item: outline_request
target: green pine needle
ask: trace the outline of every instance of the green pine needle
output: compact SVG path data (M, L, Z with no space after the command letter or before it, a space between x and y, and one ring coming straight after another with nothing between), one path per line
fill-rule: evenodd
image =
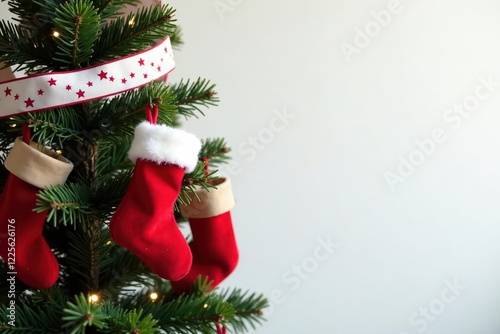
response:
M94 327L102 329L104 327L107 316L101 313L102 304L96 303L92 303L89 299L89 297L85 297L83 293L82 293L74 297L76 302L67 301L67 307L63 310L66 315L62 319L66 322L63 327L70 327L71 330L70 334L84 334L86 327L94 326Z
M125 140L131 141L137 124L145 120L145 106L153 102L157 103L159 111L158 123L171 124L176 112L176 108L174 105L174 96L169 87L160 82L153 82L137 90L132 90L111 99L103 101L93 116L92 124L95 124L96 132L102 139L113 144L118 142L122 145ZM106 120L106 126L98 126L98 121Z
M267 299L262 294L249 293L248 291L244 292L240 289L236 289L230 290L228 289L220 293L220 297L224 299L228 303L234 306L235 312L234 317L227 319L228 327L233 329L233 331L239 333L249 331L249 326L254 329L256 329L256 325L260 325L264 321L263 314L263 310L269 306Z
M166 36L175 31L174 18L175 9L166 5L151 5L153 6L141 8L134 13L130 13L127 17L119 17L102 27L100 37L96 43L93 58L93 63L101 62L130 54L139 51L156 44L158 40L164 39Z
M99 26L100 18L97 8L94 7L92 0L69 0L56 9L54 21L54 31L58 33L58 36L54 36L54 40L57 47L53 60L60 65L60 69L76 69L86 66L88 62L93 56L93 47L99 35Z
M199 78L193 82L189 80L180 82L172 87L176 97L175 104L178 108L178 113L186 117L198 117L198 113L204 115L202 107L216 106L219 101L215 89L215 85L211 84L209 80Z
M228 154L230 150L224 138L210 138L208 139L202 140L202 147L199 154L200 158L205 158L209 160L209 167L215 167L228 162L230 158Z
M152 315L148 314L142 317L143 311L142 309L138 311L135 309L123 316L121 322L123 325L122 331L126 331L128 333L132 333L134 332L144 334L152 334L157 333L159 329L155 327L157 320L153 319Z
M46 42L42 36L35 35L29 30L23 27L18 26L9 21L0 20L0 62L4 62L4 66L12 66L15 71L26 71L39 73L57 69L52 63L52 46ZM40 52L40 49L44 49L46 52Z
M128 5L136 6L140 4L140 0L94 0L94 3L97 8L99 8L99 13L101 17L102 23L104 23L109 20L116 18L123 15L123 10L127 4Z
M91 201L91 193L89 187L82 183L66 183L68 184L47 187L38 193L37 206L33 211L39 213L49 209L47 221L51 221L55 226L58 222L62 222L65 225L74 225L78 222L81 224L88 220L89 214L93 212Z
M215 173L216 175L217 170L212 171L206 174L205 166L205 162L199 161L196 166L193 172L189 173L184 176L183 183L180 193L177 199L176 209L178 209L177 205L180 204L186 205L191 203L191 198L190 194L194 194L196 199L199 200L199 198L196 192L196 187L201 187L207 190L217 187L210 183L212 180L216 179Z
M162 329L168 333L190 334L198 332L207 333L213 332L215 328L215 322L219 321L222 324L226 323L224 319L233 317L235 312L232 306L216 295L212 294L201 297L192 295L182 295L171 301L166 303L162 300L144 306L145 312L151 313L154 318L158 320L158 324Z

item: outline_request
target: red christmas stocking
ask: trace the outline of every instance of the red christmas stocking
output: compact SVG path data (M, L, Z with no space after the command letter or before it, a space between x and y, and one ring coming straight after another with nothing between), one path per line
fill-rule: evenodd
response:
M208 277L212 282L211 287L214 288L234 270L238 262L239 255L231 219L230 211L234 206L234 200L230 180L223 178L215 179L214 185L218 188L207 191L200 186L196 191L200 201L192 195L192 202L187 206L181 206L181 214L189 220L193 239L190 245L193 256L193 265L188 275L181 280L171 283L173 290L178 293L189 292L198 276Z
M63 184L72 170L73 166L71 162L54 152L43 147L38 147L37 143L31 142L29 146L21 138L17 138L11 151L5 161L5 166L11 173L8 178L0 199L0 255L8 266L9 272L17 272L17 277L27 285L33 288L42 289L48 288L57 282L59 274L59 268L58 263L50 248L42 235L42 231L48 212L36 213L32 211L36 205L37 193L46 186Z
M117 209L110 223L110 234L117 244L129 250L138 257L155 273L168 280L179 280L187 274L192 264L192 255L185 239L178 227L174 217L173 208L180 191L185 170L189 172L193 171L197 163L201 142L193 135L182 130L169 127L165 125L151 124L145 121L136 127L134 138L129 154L130 159L136 163L130 185L121 203Z

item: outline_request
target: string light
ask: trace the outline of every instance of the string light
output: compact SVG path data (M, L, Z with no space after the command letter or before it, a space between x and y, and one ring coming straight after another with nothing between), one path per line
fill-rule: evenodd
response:
M209 308L207 307L209 306L206 302L203 307L205 308Z
M63 151L62 153L62 150L56 150L56 152L57 154L62 155Z
M111 245L112 243L112 241L110 240L106 242L106 245Z
M135 16L134 16L128 21L128 25L132 27L133 25L134 27L135 21Z
M99 295L97 294L91 294L89 297L89 302L90 302L94 304L98 303L100 299Z
M17 127L17 124L9 124L10 127L13 128Z
M158 294L156 292L152 292L149 297L150 297L150 298L153 302L157 300L158 298Z
M58 38L60 37L60 33L58 31L54 30L52 34L53 37Z

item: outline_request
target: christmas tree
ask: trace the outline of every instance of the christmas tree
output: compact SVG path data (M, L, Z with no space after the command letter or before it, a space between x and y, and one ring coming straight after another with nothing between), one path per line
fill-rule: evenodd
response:
M146 7L133 0L8 0L9 8L14 17L12 21L0 21L0 61L18 74L16 79L0 82L0 176L0 282L0 333L205 333L246 332L262 322L262 309L268 305L264 296L239 289L220 289L216 287L234 270L238 261L238 251L230 212L234 205L230 180L217 174L217 167L229 159L229 149L223 138L200 139L180 129L180 118L201 117L206 107L218 105L215 86L207 79L185 80L172 84L166 78L175 65L172 48L182 43L172 7L160 3ZM185 224L192 230L187 239L178 224ZM137 6L129 15L123 15L124 7Z

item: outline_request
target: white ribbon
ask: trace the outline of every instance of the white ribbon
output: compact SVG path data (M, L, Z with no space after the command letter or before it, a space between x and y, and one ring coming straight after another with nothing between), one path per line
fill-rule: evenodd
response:
M34 112L86 102L111 96L140 87L166 76L174 69L175 65L170 39L168 37L155 46L135 54L79 70L38 74L11 80L0 83L0 118L30 112Z

